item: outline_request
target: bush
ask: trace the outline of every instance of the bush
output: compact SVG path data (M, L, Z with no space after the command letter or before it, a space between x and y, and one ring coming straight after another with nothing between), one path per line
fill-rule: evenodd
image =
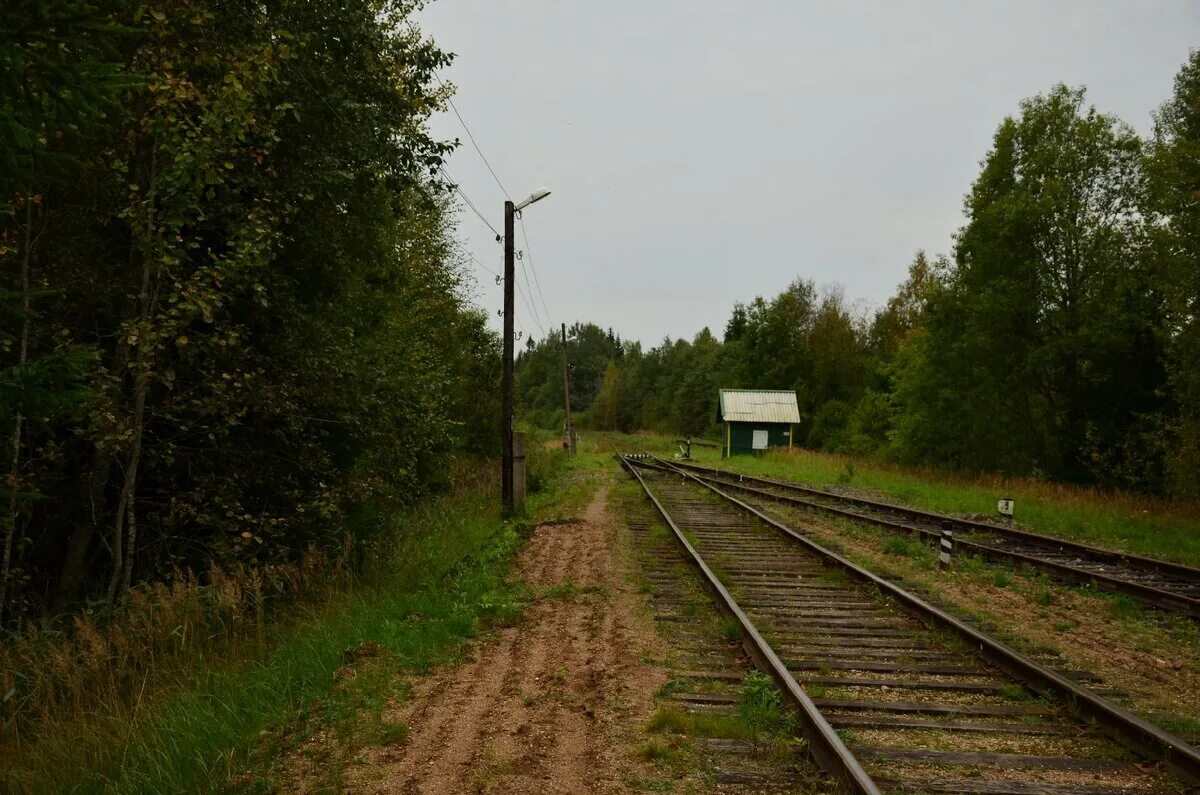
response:
M809 448L831 451L842 449L846 444L848 437L847 427L850 415L849 405L839 400L831 400L824 404L816 413L806 444Z
M558 442L557 437L531 433L526 436L526 487L528 493L535 493L544 490L566 460L566 453Z

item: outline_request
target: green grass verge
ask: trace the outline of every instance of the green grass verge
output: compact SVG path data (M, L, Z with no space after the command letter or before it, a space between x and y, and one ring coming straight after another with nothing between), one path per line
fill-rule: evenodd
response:
M1037 532L1200 567L1200 506L1122 492L1112 492L1025 479L993 476L973 477L929 469L911 469L842 456L803 450L774 452L760 456L740 456L722 462L719 449L693 446L695 463L815 485L841 484L873 490L915 507L942 512L995 516L997 498L1010 497L1016 501L1016 520ZM669 456L676 449L670 437L650 435L626 436L606 433L604 443L612 449L631 450L645 449Z
M520 587L505 581L505 573L522 540L514 523L500 523L494 498L480 493L470 498L436 499L397 521L396 534L401 540L390 570L375 584L337 593L330 600L273 628L269 652L256 658L229 661L198 659L183 681L158 685L156 697L134 707L132 720L124 708L44 728L38 740L0 763L0 790L8 792L154 793L227 791L234 786L251 790L270 787L264 773L272 756L296 738L290 727L311 725L314 711L332 723L354 706L328 697L347 654L367 643L384 646L401 671L418 671L454 659L486 620L510 618L520 609L523 597ZM383 726L380 739L398 736L404 729Z

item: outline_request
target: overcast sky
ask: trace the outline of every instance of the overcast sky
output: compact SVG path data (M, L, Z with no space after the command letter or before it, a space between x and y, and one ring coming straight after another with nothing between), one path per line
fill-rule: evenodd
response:
M662 0L437 0L418 17L424 30L457 58L441 76L457 84L454 102L506 189L518 201L539 185L551 187L554 195L525 211L530 251L552 323L590 320L650 345L710 327L719 337L734 301L773 296L798 276L843 288L847 299L878 307L893 293L915 251L950 252L953 232L962 224L962 200L1002 118L1017 111L1018 102L1059 82L1087 86L1090 102L1146 133L1190 47L1200 47L1200 2L845 2ZM464 141L447 170L493 225L501 229L503 196L453 114L442 114L433 123L435 134ZM500 271L503 252L480 220L464 209L458 236L485 266ZM502 294L493 277L479 269L476 297L498 329ZM542 337L531 308L518 299L518 323L529 334ZM548 325L541 300L528 294L543 327Z

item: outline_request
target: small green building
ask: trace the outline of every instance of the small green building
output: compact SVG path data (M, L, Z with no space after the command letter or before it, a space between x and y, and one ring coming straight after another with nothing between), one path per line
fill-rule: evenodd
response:
M792 447L795 427L800 421L796 393L789 390L720 389L719 395L717 419L723 426L722 458L736 454L760 452L775 447Z

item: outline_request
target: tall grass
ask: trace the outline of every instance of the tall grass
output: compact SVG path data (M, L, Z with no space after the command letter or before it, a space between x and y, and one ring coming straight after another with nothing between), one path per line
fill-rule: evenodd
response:
M431 500L392 520L387 547L379 549L365 575L355 576L314 555L294 565L267 567L235 574L214 570L203 581L181 574L168 583L137 587L122 609L100 621L85 613L59 625L43 624L9 640L0 651L0 687L6 695L0 746L0 791L148 792L221 791L242 773L266 728L287 723L329 688L345 653L363 643L382 643L405 666L418 669L452 655L485 617L515 610L515 591L504 580L505 565L520 544L514 528L499 521L492 472L478 469L459 479L453 493Z
M731 468L742 472L789 479L810 484L841 484L876 490L893 499L930 510L996 516L996 500L1002 496L1016 499L1016 520L1038 532L1070 538L1105 547L1200 566L1200 504L1127 492L992 474L963 474L927 467L907 467L841 455L802 450L772 452L762 456L740 456L722 462L719 451L701 448L693 451L700 463Z

